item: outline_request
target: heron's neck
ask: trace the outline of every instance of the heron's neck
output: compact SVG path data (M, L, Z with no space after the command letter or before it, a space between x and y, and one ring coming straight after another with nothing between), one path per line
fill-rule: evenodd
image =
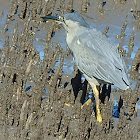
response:
M69 28L68 30L67 28L66 39L68 46L72 46L70 44L72 43L74 38L79 35L82 34L82 33L85 29L85 27L81 26L80 27L71 29Z

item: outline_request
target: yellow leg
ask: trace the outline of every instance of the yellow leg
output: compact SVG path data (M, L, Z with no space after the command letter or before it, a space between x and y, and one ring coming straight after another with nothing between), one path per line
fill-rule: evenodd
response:
M99 106L100 104L99 96L99 92L96 85L92 82L89 82L93 90L96 103L96 112L97 120L100 124L102 122L102 118ZM81 110L85 105L89 105L92 101L93 100L89 99L81 106Z
M72 107L74 106L68 103L65 103L65 106Z
M102 117L100 112L99 103L100 105L99 96L99 92L96 85L91 84L91 85L93 89L95 99L96 103L96 112L97 116L97 120L100 124L102 121Z
M92 101L93 100L89 99L81 106L81 110L85 105L89 105Z

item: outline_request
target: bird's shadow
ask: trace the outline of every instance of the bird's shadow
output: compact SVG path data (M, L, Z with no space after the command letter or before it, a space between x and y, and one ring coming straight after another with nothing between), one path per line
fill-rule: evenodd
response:
M73 90L75 98L76 99L80 90L82 85L81 82L81 77L82 75L80 71L78 69L77 72L74 78L71 79L71 83Z
M107 96L108 98L109 99L110 99L111 89L111 85L106 86L108 85L106 84L104 84L102 88L101 87L99 97L102 103L104 103L104 102Z
M86 98L87 96L85 95L89 94L87 92L87 88L88 82L85 78L85 80L82 84L81 76L82 78L82 74L78 69L77 73L74 78L71 79L71 83L73 90L75 98L76 99L80 90L82 90L81 100L80 101L82 104L85 103ZM100 95L99 97L102 103L104 103L106 97L108 97L109 100L110 96L111 90L111 85L107 86L105 83L102 88L101 86L102 89L100 89L101 93L100 91ZM92 100L94 100L94 96L93 95Z

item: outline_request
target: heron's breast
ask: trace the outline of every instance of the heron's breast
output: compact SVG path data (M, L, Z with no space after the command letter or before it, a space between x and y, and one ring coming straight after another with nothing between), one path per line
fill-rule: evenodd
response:
M66 39L67 44L70 49L72 49L73 45L73 43L72 43L74 38L71 34L67 34Z

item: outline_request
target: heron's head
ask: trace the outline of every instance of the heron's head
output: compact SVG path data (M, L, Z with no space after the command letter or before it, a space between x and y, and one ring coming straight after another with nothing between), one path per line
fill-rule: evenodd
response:
M58 16L54 17L56 16L52 16L40 17L43 18L44 21L48 20L49 21L54 21L62 24L65 29L67 32L72 30L76 30L76 29L81 27L81 26L85 27L89 27L89 26L82 16L80 14L74 13L69 13L65 14L61 16Z

